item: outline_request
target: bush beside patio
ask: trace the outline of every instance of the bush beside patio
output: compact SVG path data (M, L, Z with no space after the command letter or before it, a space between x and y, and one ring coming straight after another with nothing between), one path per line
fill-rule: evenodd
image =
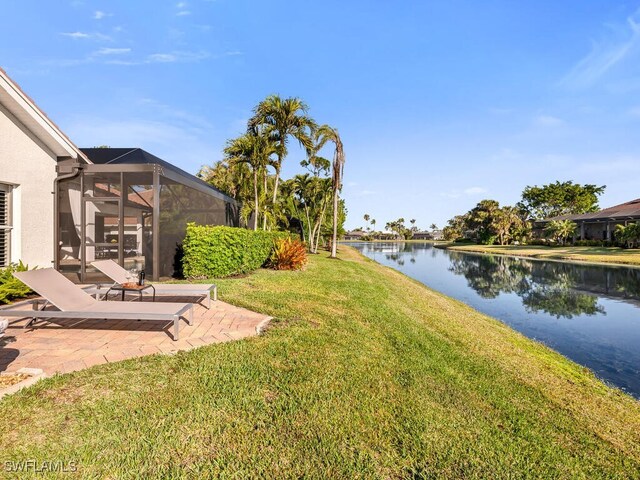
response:
M218 278L251 272L263 266L269 259L274 246L274 240L287 238L291 235L287 232L252 231L247 229L221 226L208 226L189 224L183 244L183 273L188 278Z
M31 289L12 274L15 272L27 271L29 268L21 262L0 269L0 303L5 304L9 303L13 300L23 298L31 293Z

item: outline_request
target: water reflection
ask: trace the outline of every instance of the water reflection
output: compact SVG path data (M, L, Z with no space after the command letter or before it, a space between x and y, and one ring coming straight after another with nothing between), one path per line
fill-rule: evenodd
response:
M437 290L466 303L481 311L501 320L529 337L543 342L577 362L589 367L604 379L640 397L640 269L611 266L600 266L456 252L433 248L429 243L367 243L354 245L366 255L382 264L393 267Z
M544 311L558 318L571 318L582 314L591 315L605 313L604 308L598 304L598 296L580 290L580 283L576 269L571 265L556 263L545 263L508 257L488 256L470 256L455 252L450 252L451 264L449 270L457 275L464 276L468 284L472 288L483 298L495 298L502 293L514 293L522 299L522 303L528 312Z
M441 251L449 257L450 261L449 271L466 279L469 286L483 298L490 299L496 298L502 293L513 293L519 296L527 310L531 312L543 311L559 318L572 318L578 315L606 314L605 308L598 304L598 296L605 296L640 303L640 269L533 260L513 257L474 254L452 251ZM418 253L422 250L427 250L433 258L439 252L429 244L395 243L397 244L372 244L367 246L369 251L384 253L385 259L403 267L406 261L416 264Z

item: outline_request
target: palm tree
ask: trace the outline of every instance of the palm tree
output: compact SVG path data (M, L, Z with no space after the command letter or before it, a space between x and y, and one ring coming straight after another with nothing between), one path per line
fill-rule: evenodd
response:
M430 228L433 232L434 231L438 230L438 228L436 224L434 223L433 222L430 226Z
M296 97L282 98L276 94L268 96L254 108L254 115L249 121L249 129L262 125L269 125L272 138L277 142L276 154L278 159L274 162L275 174L273 193L273 205L276 203L280 177L283 161L287 154L287 143L290 136L296 138L302 146L309 150L313 148L311 134L316 125L314 121L307 115L308 107L302 100Z
M559 221L557 233L561 237L563 245L567 239L575 234L577 228L577 224L570 220L563 220Z
M250 167L253 177L254 203L254 231L258 228L258 218L260 213L259 204L259 175L263 175L265 185L267 176L267 168L272 162L271 157L276 151L276 146L268 130L260 127L255 127L239 137L228 141L224 151L230 164L246 164Z
M367 222L367 228L366 226L367 231L371 229L369 227L368 223L369 225L370 216L369 214L365 214L363 218L364 218L365 222Z
M309 250L312 253L317 253L325 218L325 214L330 201L332 190L331 179L312 176L308 174L296 175L293 179L283 182L282 187L282 192L290 194L290 202L287 206L291 213L298 216L302 224L303 238L305 234L308 240Z
M566 239L571 236L574 235L577 228L577 224L573 221L566 219L568 220L553 220L548 223L545 229L545 233L550 236L556 239L560 243L564 245L566 243Z
M216 162L213 166L203 166L197 175L201 179L210 184L219 190L228 194L241 203L240 217L247 226L253 209L253 199L254 195L253 190L252 173L251 169L247 163L230 162L227 158Z
M623 242L627 248L633 248L640 239L640 223L634 223L626 225L617 225L615 232L615 237L619 242Z
M321 147L318 143L318 138L312 133L310 148L306 148L306 152L307 158L300 162L301 166L307 169L316 177L318 177L322 174L328 174L331 167L331 162L327 159L318 155Z
M337 129L326 125L322 125L315 130L314 135L319 150L330 140L335 146L332 170L333 206L333 230L331 250L330 258L337 258L337 239L338 217L338 199L342 186L343 171L345 162L345 157L342 142Z
M370 223L371 223L373 231L374 231L374 238L375 236L375 229L376 221L375 219L371 219Z

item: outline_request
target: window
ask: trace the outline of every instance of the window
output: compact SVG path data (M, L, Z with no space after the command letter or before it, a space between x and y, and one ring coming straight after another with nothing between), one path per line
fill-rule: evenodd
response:
M4 184L0 184L0 267L5 267L9 265L11 261L10 255L11 247L10 242L12 226L11 209L11 193L12 187Z

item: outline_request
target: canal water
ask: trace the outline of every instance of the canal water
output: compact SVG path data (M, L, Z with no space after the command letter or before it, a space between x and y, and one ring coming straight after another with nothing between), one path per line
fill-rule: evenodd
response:
M527 336L543 343L576 362L589 368L606 382L640 398L640 268L589 265L457 252L435 248L430 243L357 243L348 243L379 263L394 268L434 289L459 300L486 314L498 319Z

